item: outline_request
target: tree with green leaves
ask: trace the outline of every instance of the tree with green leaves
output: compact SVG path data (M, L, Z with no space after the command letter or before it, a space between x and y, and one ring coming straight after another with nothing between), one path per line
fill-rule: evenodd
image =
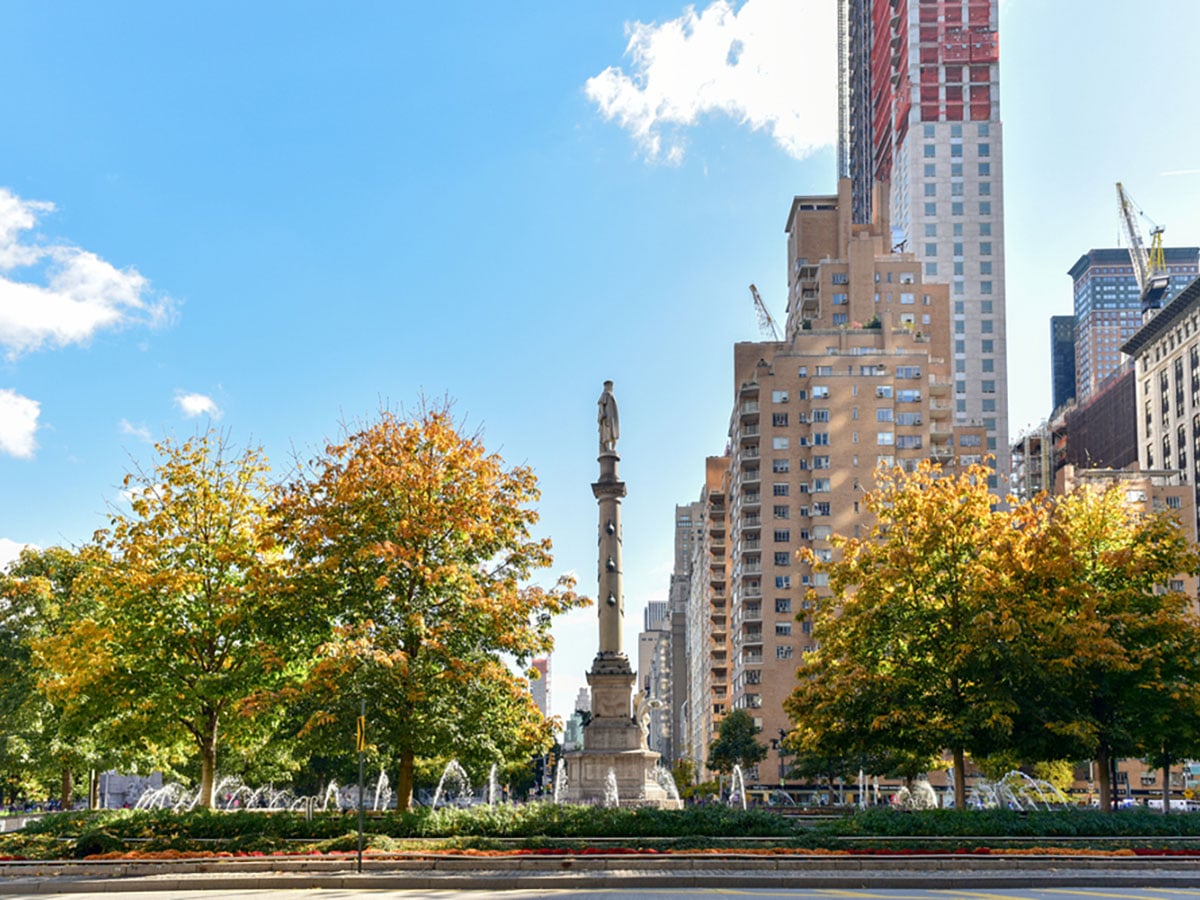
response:
M735 709L726 715L719 724L717 737L710 746L707 767L712 770L727 774L731 773L735 765L745 769L756 765L767 757L767 747L758 741L757 736L761 731L749 713L744 709Z
M295 571L290 588L315 618L330 623L299 701L311 710L304 733L323 747L346 746L363 699L367 704L367 734L373 749L399 769L396 785L400 809L409 808L416 760L452 755L469 768L531 757L550 748L554 730L533 704L526 678L510 671L508 661L528 672L533 658L552 649L552 617L587 602L573 591L574 580L563 576L549 588L529 585L530 578L552 564L550 541L533 537L539 492L529 467L509 468L477 438L460 434L446 408L424 409L410 421L385 410L379 420L350 431L303 467L277 504L282 540Z
M232 745L244 753L267 745L279 712L269 700L282 686L304 674L298 662L306 657L296 635L301 610L278 605L277 573L282 554L274 542L266 459L258 449L235 451L211 431L179 442L169 440L156 445L158 460L153 470L127 474L124 484L130 498L130 512L114 512L110 528L95 535L103 557L81 580L87 604L60 629L35 645L50 696L70 714L99 716L111 746L120 748L125 763L141 762L170 770L190 758L200 761L200 805L211 808L220 747Z

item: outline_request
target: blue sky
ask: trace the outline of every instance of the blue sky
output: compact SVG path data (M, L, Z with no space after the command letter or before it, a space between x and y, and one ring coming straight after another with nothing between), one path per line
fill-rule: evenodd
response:
M779 318L785 289L783 226L792 194L834 190L832 0L748 0L734 5L668 2L249 4L44 3L7 0L0 16L0 468L0 558L21 544L81 543L103 524L131 461L151 462L150 440L216 425L238 442L261 442L277 468L380 406L451 396L460 415L511 462L531 464L542 479L542 529L555 540L558 570L578 572L583 589L595 591L595 402L604 379L614 379L622 418L628 648L633 649L645 602L666 597L674 504L698 496L705 455L722 453L732 397L732 341L758 337L746 285L754 281ZM1186 0L1148 0L1135 11L1115 0L1005 0L1001 20L1011 421L1015 430L1049 413L1048 316L1071 311L1068 267L1086 249L1117 243L1116 180L1167 230L1167 244L1200 244L1200 134L1195 120L1197 15ZM555 711L567 713L595 649L594 610L564 618L551 678Z

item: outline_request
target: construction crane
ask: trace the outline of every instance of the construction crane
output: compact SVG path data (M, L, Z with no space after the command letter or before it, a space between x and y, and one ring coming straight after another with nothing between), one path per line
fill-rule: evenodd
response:
M1119 181L1116 185L1122 225L1128 242L1130 255L1140 294L1142 314L1144 320L1161 307L1163 298L1169 288L1169 276L1166 269L1163 242L1164 227L1155 224L1135 203ZM1134 217L1135 212L1149 221L1151 225L1151 244L1148 251L1144 245L1139 227Z
M758 318L759 327L763 337L776 341L782 340L777 324L767 309L755 285L751 284L749 288Z

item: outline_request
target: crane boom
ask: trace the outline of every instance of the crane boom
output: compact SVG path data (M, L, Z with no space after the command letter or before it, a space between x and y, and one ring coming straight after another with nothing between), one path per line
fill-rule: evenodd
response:
M775 341L780 341L781 337L776 322L767 309L755 285L751 284L749 288L758 318L760 331L764 338L768 337Z
M1146 216L1134 202L1120 182L1116 183L1122 226L1127 238L1135 277L1139 288L1143 317L1161 307L1163 298L1169 288L1169 276L1166 269L1162 237L1165 229L1152 222L1150 250L1146 249L1139 227L1134 218L1134 212Z

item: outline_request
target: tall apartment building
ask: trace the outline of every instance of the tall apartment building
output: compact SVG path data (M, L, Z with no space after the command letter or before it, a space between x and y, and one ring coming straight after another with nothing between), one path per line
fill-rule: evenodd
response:
M1127 248L1092 249L1081 256L1069 271L1073 284L1075 332L1075 372L1078 401L1084 402L1095 393L1108 375L1118 368L1121 361L1121 347L1142 325L1140 293ZM1169 285L1163 306L1200 273L1200 247L1165 248L1164 255L1169 277Z
M670 752L663 753L667 760L673 761L682 755L685 742L688 689L688 604L691 588L693 558L703 538L703 503L697 502L675 506L674 531L674 563L670 579L669 596L671 632L670 639L670 733Z
M1077 396L1075 361L1075 316L1051 316L1051 327L1052 412L1056 410Z
M955 422L982 421L987 431L987 450L995 455L998 473L1009 472L1005 303L1002 126L999 113L998 56L998 0L839 0L839 176L852 178L853 222L870 223L878 200L873 185L889 183L890 245L917 255L925 281L948 284L953 316L952 399Z
M700 499L702 530L701 539L694 547L687 611L687 638L686 665L673 677L686 678L687 694L681 731L682 741L676 739L676 753L703 766L718 725L728 709L728 659L729 653L726 533L727 511L726 497L728 489L730 458L725 457L707 457L704 487Z
M1197 493L1200 489L1200 278L1196 278L1119 348L1133 358L1136 387L1135 403L1138 446L1138 461L1142 470L1179 470L1185 483L1191 484L1193 509L1199 506Z
M796 550L806 546L822 559L832 559L832 534L857 535L868 522L863 493L873 487L876 466L897 464L912 470L926 458L947 464L981 462L985 450L983 426L956 423L953 408L952 335L948 285L923 283L922 264L912 253L892 253L884 203L876 203L874 223L851 223L851 183L843 178L837 196L795 197L788 219L789 298L785 341L735 344L735 402L730 427L732 463L728 492L731 706L750 710L768 736L790 725L781 705L795 684L795 668L802 654L813 649L807 590L826 588L828 577L797 561ZM769 778L782 763L775 750L760 770Z

